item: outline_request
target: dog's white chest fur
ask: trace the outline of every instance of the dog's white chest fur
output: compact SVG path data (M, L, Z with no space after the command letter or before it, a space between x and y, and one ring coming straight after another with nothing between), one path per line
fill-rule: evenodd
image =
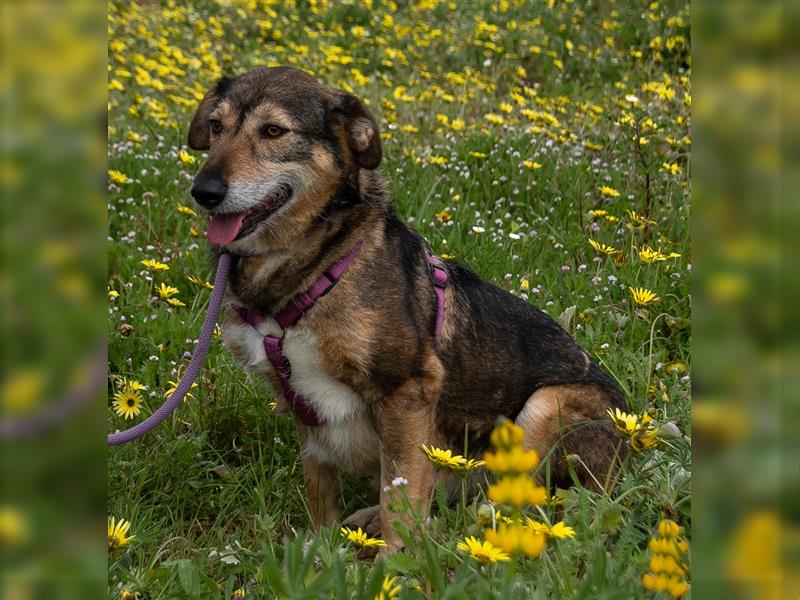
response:
M354 474L364 474L378 469L379 440L365 402L353 389L334 378L326 369L321 356L317 337L310 331L297 326L286 331L283 342L283 352L291 366L290 383L293 389L305 399L325 424L311 428L301 451L321 464L328 464ZM281 329L273 319L268 318L256 329L240 319L223 329L223 338L227 346L237 348L247 359L245 367L258 372L272 371L272 367L267 359L263 344L263 337L268 334L280 336Z

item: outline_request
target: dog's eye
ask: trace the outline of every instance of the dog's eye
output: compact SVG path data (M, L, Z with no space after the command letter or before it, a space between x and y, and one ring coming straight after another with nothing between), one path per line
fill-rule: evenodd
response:
M287 132L287 130L279 126L271 124L267 124L262 127L260 132L262 137L267 138L276 138L282 135Z
M215 134L219 134L222 130L222 124L220 120L216 119L211 119L209 122L211 132Z

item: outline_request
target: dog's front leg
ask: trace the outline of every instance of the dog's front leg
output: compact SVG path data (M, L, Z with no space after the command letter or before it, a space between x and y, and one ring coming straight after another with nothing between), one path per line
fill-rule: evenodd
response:
M434 402L423 400L424 383L416 381L405 385L401 393L396 393L382 403L376 414L381 440L381 472L380 517L382 536L388 547L381 549L382 554L392 553L402 548L403 542L392 524L400 519L413 531L416 519L423 519L427 516L431 491L434 480L434 468L421 449L422 444L431 444L434 427ZM392 504L401 499L404 492L411 504L411 510L393 511ZM408 482L401 485L392 485L400 477Z
M339 518L338 504L340 493L340 482L336 468L319 462L312 454L306 450L307 428L297 420L300 443L300 451L309 510L313 526L317 530L321 527L331 527Z

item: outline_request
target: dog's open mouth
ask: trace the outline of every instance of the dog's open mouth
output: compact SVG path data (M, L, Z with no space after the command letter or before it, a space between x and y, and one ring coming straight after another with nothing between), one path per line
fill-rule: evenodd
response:
M292 187L283 184L270 194L256 206L248 211L234 214L215 214L210 221L207 232L208 241L216 245L225 245L235 240L240 239L251 233L257 226L261 222L285 204L292 195Z

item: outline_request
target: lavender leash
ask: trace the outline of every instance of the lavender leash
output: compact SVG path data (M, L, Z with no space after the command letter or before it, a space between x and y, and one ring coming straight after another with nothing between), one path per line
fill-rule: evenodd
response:
M113 433L108 436L108 445L112 446L119 445L132 441L150 432L177 408L198 376L212 339L214 328L222 301L227 283L231 259L231 254L221 253L218 261L214 284L210 297L206 316L194 352L179 384L169 399L144 421L126 430Z

